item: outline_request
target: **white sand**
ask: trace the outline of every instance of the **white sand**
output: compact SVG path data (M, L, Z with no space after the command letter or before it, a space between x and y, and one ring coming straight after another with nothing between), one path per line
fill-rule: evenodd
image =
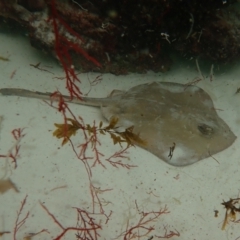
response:
M17 239L22 239L32 233L36 233L46 228L50 234L43 232L32 239L53 239L63 232L38 203L42 202L64 227L76 227L77 219L77 213L73 206L92 212L93 200L90 190L90 183L94 186L106 215L112 213L107 223L104 215L94 215L95 221L102 226L97 239L124 239L124 232L128 224L129 229L138 223L142 216L141 212L158 211L166 205L170 213L160 216L157 220L145 226L156 228L140 240L159 239L154 236L164 236L166 229L180 232L180 237L175 236L171 239L197 240L210 239L235 239L240 236L239 228L240 223L229 223L225 230L221 230L225 212L222 202L239 197L240 165L239 137L233 145L226 150L209 158L187 167L179 168L170 166L150 153L137 147L129 149L125 159L118 158L111 160L116 161L120 160L124 163L137 166L130 169L113 167L105 160L121 148L114 146L109 136L98 135L102 145L97 148L104 155L99 158L106 168L98 164L92 169L91 183L82 160L77 159L69 143L62 147L60 140L51 135L55 128L54 123L63 123L63 119L60 113L41 100L16 97L8 97L0 96L0 114L3 118L0 133L0 155L8 154L11 149L13 153L16 142L11 134L12 129L24 128L23 132L25 136L17 143L21 145L17 159L17 169L9 158L0 158L0 179L11 179L18 189L19 193L12 189L0 195L0 232L7 231L12 233L2 235L2 240L13 239L14 225L23 199L28 195L27 200L19 220L20 222L29 210L30 214L24 225L17 232ZM53 77L65 77L61 67L52 59L31 47L27 39L14 34L8 34L0 33L0 56L8 57L11 61L0 61L0 88L5 87L25 88L32 90L53 92L58 89L63 93L67 93L65 86L65 81ZM211 83L207 76L210 70L211 64L206 64L206 68L202 67L203 74L207 78L197 84L210 94L212 98L220 116L226 121L236 136L240 137L240 93L235 95L236 89L240 87L239 75L240 71L239 64L219 70L215 66L215 78ZM108 74L102 75L102 81L90 89L89 81L94 81L99 74L91 73L78 75L82 82L80 86L82 91L92 97L105 97L114 89L126 90L130 87L139 84L154 81L168 81L186 83L198 76L194 60L182 63L175 63L171 71L166 73L119 76ZM68 104L74 114L83 118L85 123L93 124L102 121L106 124L98 108ZM72 139L75 146L85 142L80 132ZM69 231L62 239L75 239L76 231ZM35 65L40 62L40 68L46 69L52 73L33 68L30 64ZM95 197L95 212L99 213L99 205ZM90 149L87 153L94 158L95 154ZM218 217L214 217L214 209L219 211ZM94 160L88 160L90 166L93 164ZM240 212L235 218L240 219ZM10 77L15 70L15 76ZM204 64L200 61L200 66Z

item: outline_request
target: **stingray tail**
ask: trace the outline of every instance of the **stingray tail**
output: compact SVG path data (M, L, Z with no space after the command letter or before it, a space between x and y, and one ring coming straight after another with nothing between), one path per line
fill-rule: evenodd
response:
M58 99L59 98L53 97L51 98L52 93L48 92L42 93L44 92L32 91L28 90L19 88L1 88L0 90L0 94L4 96L17 96L21 97L34 98L44 100L48 100L57 101ZM93 106L97 106L98 107L102 105L101 103L101 99L97 98L86 98L84 97L81 99L74 97L72 98L68 96L64 95L62 95L63 98L65 102L70 102L76 104Z

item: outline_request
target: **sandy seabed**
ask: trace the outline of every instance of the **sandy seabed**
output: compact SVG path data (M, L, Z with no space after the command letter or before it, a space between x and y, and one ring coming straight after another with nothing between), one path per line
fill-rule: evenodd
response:
M150 153L138 147L132 147L124 154L125 158L112 158L114 162L121 161L125 166L110 164L107 159L122 148L113 145L110 136L99 135L100 144L97 149L104 155L99 158L103 165L98 163L89 170L84 162L78 159L69 143L61 147L61 141L51 135L55 129L54 123L63 123L62 114L42 100L0 95L0 113L1 119L0 142L0 217L0 227L1 239L55 239L69 227L78 228L82 226L77 220L81 213L88 227L102 227L96 231L100 236L94 236L92 229L87 239L133 239L134 234L144 236L134 239L160 239L156 236L174 236L170 239L201 240L238 239L240 222L230 222L221 230L226 212L221 202L239 197L240 137L240 94L235 94L240 85L240 63L219 69L216 65L214 80L210 81L209 76L211 63L201 67L205 79L196 84L211 96L220 117L227 123L238 138L229 148L213 156L186 167L172 167ZM64 73L59 65L52 59L31 47L27 38L3 33L0 36L0 56L9 58L9 61L0 61L0 88L6 87L23 88L36 91L51 92L58 90L66 94ZM126 90L135 85L155 81L165 81L187 83L199 77L194 60L190 61L176 61L170 72L164 73L132 74L125 76L116 76L109 74L87 73L78 75L81 80L80 87L83 93L91 97L105 97L114 89ZM107 125L98 108L68 104L75 116L81 116L86 124L102 122ZM75 239L79 231L69 229L61 239ZM83 136L77 134L73 139L75 147L85 142ZM86 153L94 158L87 160L91 167L94 162L95 153L90 150ZM11 157L2 157L17 154L17 168ZM87 215L80 210L91 212L95 211L96 215ZM102 80L96 84L89 84L97 78ZM154 228L147 234L148 230L141 227ZM236 216L236 221L240 219L240 211ZM39 68L33 67L39 64ZM91 223L89 216L93 218Z

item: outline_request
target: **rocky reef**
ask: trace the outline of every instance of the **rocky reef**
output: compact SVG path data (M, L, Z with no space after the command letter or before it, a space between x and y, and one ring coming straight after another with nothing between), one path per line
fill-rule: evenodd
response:
M30 41L33 46L55 56L60 62L64 68L75 67L83 72L90 71L105 72L117 74L126 74L130 72L144 73L149 70L166 72L172 64L171 53L178 52L184 57L199 57L210 60L214 63L227 63L239 59L240 45L240 15L237 8L239 3L235 1L217 0L174 0L170 1L162 0L107 0L103 1L95 0L88 1L82 0L0 0L0 15L2 21L7 21L11 25L20 25L27 30Z

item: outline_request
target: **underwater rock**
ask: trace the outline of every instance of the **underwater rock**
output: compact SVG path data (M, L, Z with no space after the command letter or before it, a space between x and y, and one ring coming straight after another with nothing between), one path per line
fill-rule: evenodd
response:
M183 56L194 57L202 57L218 63L233 61L239 57L239 30L238 12L231 6L235 6L235 1L207 0L198 1L178 0L171 1L159 0L133 0L129 2L110 0L102 1L94 0L90 1L78 0L73 1L47 0L30 1L26 0L0 0L0 15L6 19L13 19L28 30L30 41L33 46L53 55L58 59L63 66L74 66L83 72L90 71L106 72L117 74L126 74L130 72L143 73L150 70L155 71L167 71L172 63L170 56L173 50L180 52Z

